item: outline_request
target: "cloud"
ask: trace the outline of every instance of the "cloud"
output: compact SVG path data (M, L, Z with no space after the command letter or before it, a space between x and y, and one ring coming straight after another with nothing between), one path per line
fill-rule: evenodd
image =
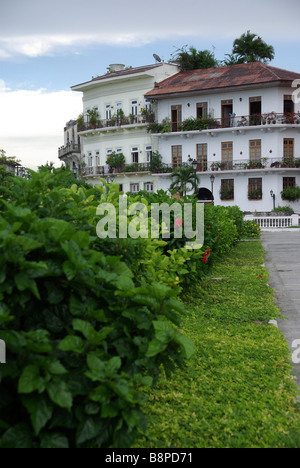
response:
M68 91L49 92L43 88L36 91L23 90L15 91L11 91L6 88L4 81L0 79L0 105L1 109L0 118L0 149L4 149L8 154L17 156L21 161L23 165L33 168L44 163L48 160L59 162L57 158L58 147L63 145L63 130L67 121L77 117L82 110L82 104L81 95Z
M237 37L248 29L270 40L280 39L286 41L294 39L300 40L299 22L300 4L299 0L252 0L251 4L238 0L219 0L209 3L205 0L172 0L172 9L169 2L162 0L154 0L150 3L145 0L138 0L106 2L102 0L89 0L88 7L83 7L82 0L54 0L47 2L35 0L1 0L0 29L0 58L4 59L18 55L33 57L53 54L60 50L101 44L140 46L157 40L176 39L185 37L201 39L211 38L212 41ZM282 26L288 10L288 23Z

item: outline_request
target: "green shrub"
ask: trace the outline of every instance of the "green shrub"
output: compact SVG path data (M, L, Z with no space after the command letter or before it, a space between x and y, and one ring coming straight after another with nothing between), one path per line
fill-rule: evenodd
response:
M281 192L281 196L283 200L292 201L298 201L300 198L300 187L288 187Z
M140 386L149 385L157 379L161 363L168 374L194 351L192 343L177 330L184 307L177 299L179 291L177 284L169 285L174 277L177 264L172 268L173 258L162 255L159 245L149 240L134 239L105 242L95 237L96 208L98 204L93 197L94 189L77 188L65 189L57 185L57 174L33 174L30 181L17 180L9 201L0 200L0 338L5 341L7 348L7 364L0 367L0 447L26 448L77 447L129 447L134 439L137 428L146 424L141 410L145 399L139 391ZM101 192L101 201L113 200L119 195L111 192L106 196L104 188Z
M260 234L261 230L258 224L254 221L245 221L243 225L243 228L241 232L241 238L245 239L249 239L253 238L258 239L260 238Z

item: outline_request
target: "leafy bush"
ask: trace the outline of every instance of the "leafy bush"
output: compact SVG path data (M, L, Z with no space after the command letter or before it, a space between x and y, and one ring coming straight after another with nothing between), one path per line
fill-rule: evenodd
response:
M288 187L281 192L281 196L283 200L286 200L294 202L299 200L300 198L300 187Z
M254 239L259 239L261 230L258 224L254 221L245 221L243 225L243 228L241 232L241 238L245 239L256 238Z
M99 203L94 199L95 189L76 188L64 189L57 186L57 174L33 174L30 181L17 180L9 200L0 200L0 319L1 329L0 336L7 344L7 364L0 367L0 447L32 448L65 447L129 447L134 439L137 427L146 424L141 410L144 400L138 388L152 383L157 378L161 363L168 374L194 352L192 342L177 331L183 307L177 299L179 290L174 279L173 258L162 255L159 244L146 239L109 241L105 242L95 237L96 207ZM101 201L114 200L117 195L111 191L107 196L101 188Z

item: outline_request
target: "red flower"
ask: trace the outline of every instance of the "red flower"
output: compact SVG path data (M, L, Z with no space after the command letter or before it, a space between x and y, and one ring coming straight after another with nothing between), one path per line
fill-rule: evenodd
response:
M203 257L203 263L207 263L208 261L208 257L211 253L210 250L206 250Z
M264 278L260 275L257 277L262 278Z
M175 220L175 226L177 227L181 227L183 223L183 220L180 218L179 218Z

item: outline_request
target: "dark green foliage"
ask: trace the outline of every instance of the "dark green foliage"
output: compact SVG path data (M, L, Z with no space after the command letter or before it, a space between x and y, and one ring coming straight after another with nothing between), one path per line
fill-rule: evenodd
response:
M68 190L56 184L61 175L45 171L41 174L33 174L30 181L18 180L10 195L10 201L0 200L0 338L5 341L7 348L7 364L0 366L0 447L26 448L77 447L129 447L134 439L137 427L142 427L146 424L141 409L144 399L137 389L142 385L149 385L156 379L161 363L168 373L193 353L193 344L176 330L183 307L177 299L178 290L167 285L169 273L151 265L156 250L150 241L133 240L104 243L96 237L94 221L97 202L93 201L92 191L73 187ZM167 280L157 280L164 274Z
M269 45L260 37L252 33L248 29L247 33L242 34L240 38L238 38L234 41L232 53L237 59L238 63L247 63L260 61L264 63L267 63L274 59L275 54L273 46Z
M300 198L300 187L288 187L281 192L281 196L283 200L291 201L294 202L299 200Z
M207 50L198 50L192 46L190 46L187 52L186 47L183 47L176 52L175 59L171 60L179 66L181 71L185 71L199 69L214 68L219 66L219 64L215 57L213 53Z

